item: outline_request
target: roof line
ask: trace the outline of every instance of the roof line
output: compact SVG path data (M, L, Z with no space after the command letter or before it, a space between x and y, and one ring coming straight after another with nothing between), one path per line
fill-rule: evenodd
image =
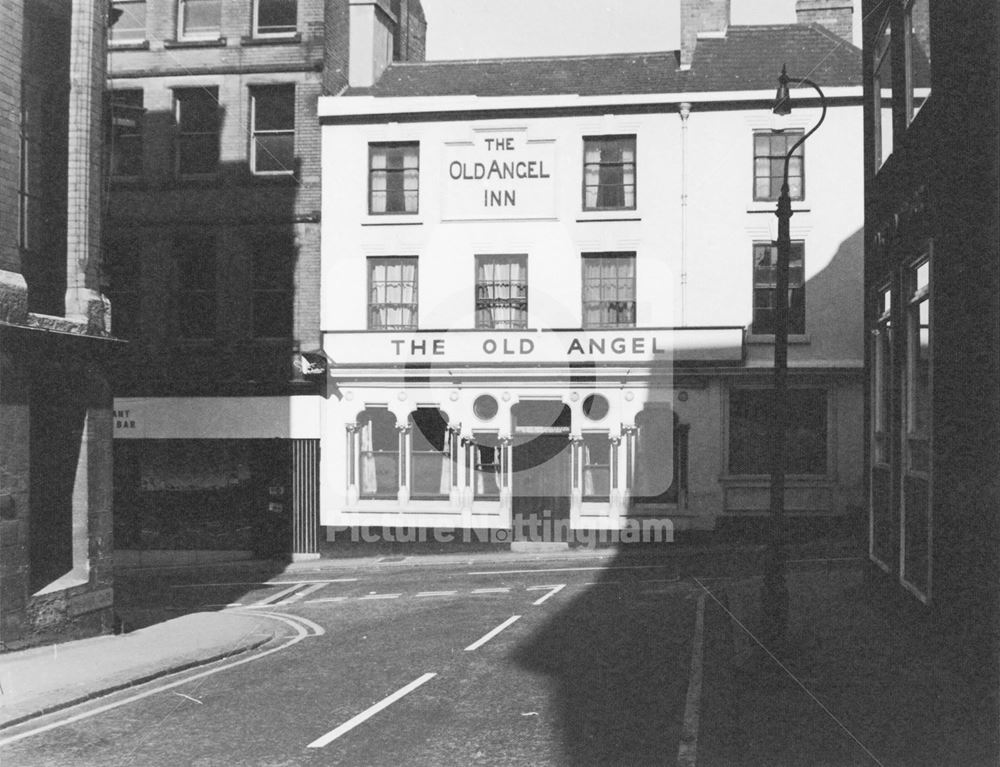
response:
M614 53L588 54L579 54L547 56L496 57L486 58L454 59L439 59L419 61L393 61L389 67L417 67L433 65L470 64L470 63L479 64L493 62L519 62L566 60L584 59L589 60L605 58L639 57L644 56L675 56L678 52L677 48L669 50L643 51L626 51Z

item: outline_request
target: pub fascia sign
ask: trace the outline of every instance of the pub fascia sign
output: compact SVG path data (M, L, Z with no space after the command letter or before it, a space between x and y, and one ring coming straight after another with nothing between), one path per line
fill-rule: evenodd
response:
M487 331L373 333L369 332L331 332L326 334L325 350L335 366L362 365L395 366L409 364L429 365L552 364L592 363L611 364L664 364L676 359L707 362L739 362L742 358L742 328L635 329L501 332L494 333Z
M472 142L445 143L443 156L444 192L442 202L443 218L453 220L459 219L550 218L555 217L555 142L551 140L529 141L522 131L478 133Z

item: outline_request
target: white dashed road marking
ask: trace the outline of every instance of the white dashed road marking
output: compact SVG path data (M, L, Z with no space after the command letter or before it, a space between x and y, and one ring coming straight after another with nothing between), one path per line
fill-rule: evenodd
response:
M390 705L419 687L437 675L430 672L425 674L349 720L328 733L308 744L307 748L321 748L348 732Z
M451 591L430 591L420 592L415 595L417 597L426 597L449 596L457 595L457 591L453 590Z
M566 584L561 584L557 585L528 587L527 591L546 590L546 588L550 592L546 594L532 603L534 605L540 605L560 591L564 588Z
M464 649L466 651L471 651L476 650L516 621L522 616L516 615L510 618Z

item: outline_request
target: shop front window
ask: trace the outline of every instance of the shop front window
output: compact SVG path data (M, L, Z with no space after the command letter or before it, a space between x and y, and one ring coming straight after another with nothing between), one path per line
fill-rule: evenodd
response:
M408 417L411 427L411 457L410 462L411 472L410 489L412 497L447 497L451 488L452 465L450 452L451 442L447 416L436 408L419 408Z
M677 503L681 472L680 460L682 452L678 443L679 429L676 417L668 407L651 407L647 406L636 416L634 478L632 489L633 500L637 503Z
M396 424L395 416L385 408L369 408L362 412L358 420L360 431L360 495L364 498L396 498L399 490L400 460L400 436Z
M773 391L769 389L737 389L730 392L729 407L729 473L733 475L767 475L771 469L771 419ZM826 475L828 458L827 393L824 389L792 389L788 391L787 406L788 412L795 415L788 419L786 434L786 472L792 475Z

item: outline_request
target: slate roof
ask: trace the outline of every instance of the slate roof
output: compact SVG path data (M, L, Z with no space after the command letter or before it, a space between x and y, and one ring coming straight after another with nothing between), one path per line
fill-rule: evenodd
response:
M787 64L790 75L809 77L824 87L861 85L861 51L819 25L788 25L730 26L724 38L699 38L691 68L687 71L678 70L678 51L583 56L433 61L391 64L372 88L348 88L343 95L372 95L378 97L416 97L473 95L485 97L569 94L590 95L671 93L750 90L774 90L782 62Z

